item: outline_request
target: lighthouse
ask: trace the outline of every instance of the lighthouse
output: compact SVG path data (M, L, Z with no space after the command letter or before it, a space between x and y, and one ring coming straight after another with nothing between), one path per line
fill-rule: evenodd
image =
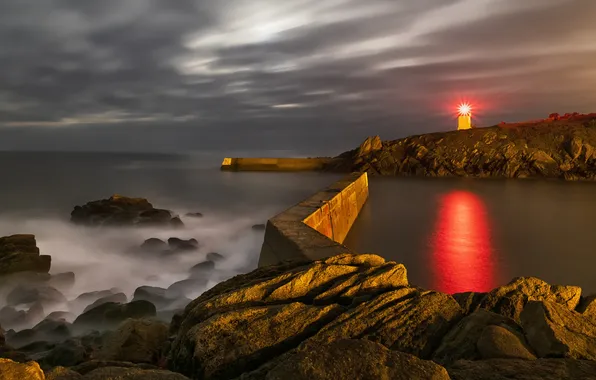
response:
M466 103L464 103L459 106L458 111L458 130L465 130L470 129L472 128L471 117L471 113L472 109L470 105Z

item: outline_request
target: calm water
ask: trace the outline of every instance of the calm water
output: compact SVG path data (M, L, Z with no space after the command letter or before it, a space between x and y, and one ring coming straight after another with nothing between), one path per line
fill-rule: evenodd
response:
M444 179L373 178L370 182L370 198L346 240L346 245L360 252L373 252L405 264L411 282L420 286L448 292L485 291L508 282L516 276L535 276L554 284L579 285L588 293L596 293L596 277L593 269L596 264L596 236L594 232L596 213L596 184L547 181L527 181Z

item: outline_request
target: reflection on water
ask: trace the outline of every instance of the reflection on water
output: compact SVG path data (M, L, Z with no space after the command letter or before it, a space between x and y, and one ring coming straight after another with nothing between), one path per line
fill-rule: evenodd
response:
M495 287L493 251L491 246L489 224L486 209L481 199L472 193L464 191L453 191L441 197L438 210L438 217L434 233L431 240L432 254L433 289L449 293L453 293L469 291L488 291Z

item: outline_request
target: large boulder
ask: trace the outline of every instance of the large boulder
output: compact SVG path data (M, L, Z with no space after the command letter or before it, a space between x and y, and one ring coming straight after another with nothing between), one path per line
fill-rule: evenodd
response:
M69 309L75 313L79 313L83 311L86 307L92 304L102 298L107 297L121 292L117 288L111 288L113 289L97 291L83 293L73 300L69 302Z
M125 294L123 293L116 293L98 299L94 302L86 307L83 311L83 313L88 311L103 304L108 303L114 303L123 304L128 302L128 300Z
M51 257L47 255L40 255L39 249L36 244L35 235L12 235L10 236L0 237L0 275L4 275L22 272L48 273L51 265Z
M109 367L103 367L92 371L83 377L84 380L105 380L109 379L136 380L188 380L188 378L180 374L164 370L148 370L137 368Z
M5 380L45 380L45 376L39 365L33 361L25 363L18 363L13 361L9 359L0 358L0 379Z
M68 339L71 335L70 323L63 321L56 321L45 319L30 329L25 329L17 332L9 336L7 340L9 344L17 348L19 348L34 342L59 342Z
M62 304L66 304L67 300L61 292L51 286L43 285L21 285L13 289L7 296L6 301L9 306L12 306L24 304L32 304L38 302L43 306L49 306Z
M91 330L108 330L116 328L120 323L129 318L141 318L154 317L156 314L156 308L152 303L144 300L140 300L124 304L120 304L109 302L98 306L78 316L73 323L73 329L78 333L85 332Z
M240 376L241 380L284 380L288 379L303 380L325 380L348 379L371 380L385 379L398 380L409 380L413 379L422 380L450 380L446 369L430 361L422 360L412 355L390 350L380 344L366 340L353 340L341 339L325 345L311 344L304 345L282 357L273 364L260 368L253 372Z
M171 333L176 335L168 359L170 369L194 377L217 378L219 373L226 373L227 378L240 375L247 368L254 368L291 349L311 337L347 310L346 306L352 304L356 307L391 292L408 286L405 268L400 264L388 262L376 255L351 255L347 254L316 261L296 261L260 268L250 273L237 276L221 283L204 293L185 308L184 313L172 320ZM430 329L431 333L443 329L443 324L437 319L430 318L427 322L436 321L439 327ZM327 338L339 331L331 329ZM459 305L451 299L455 307L459 311Z
M596 362L567 359L540 359L536 360L492 359L493 360L470 361L459 361L447 370L452 380L562 380L570 380L574 379L591 380L596 379Z
M531 301L526 306L521 315L521 321L529 343L540 357L562 357L578 359L596 360L596 318L584 315L569 309L565 306L555 302L543 301Z
M82 206L76 206L71 213L71 221L77 224L93 226L145 226L149 225L166 226L171 226L174 218L172 211L154 208L152 204L145 199L141 198L132 198L118 195L114 195L107 199L89 202Z
M571 286L551 285L540 279L533 277L520 277L514 279L508 284L495 289L485 295L479 303L478 307L486 309L518 321L521 313L525 305L530 301L548 301L558 303L564 306L569 310L573 310L577 307L581 297L581 288L576 286Z
M129 319L120 325L115 331L108 333L104 339L103 346L98 356L99 359L108 360L119 360L137 363L144 363L157 364L161 358L164 346L168 337L168 325L162 322L149 320L141 320Z
M532 360L537 358L532 352L525 342L523 336L516 331L513 331L506 327L493 325L489 325L483 330L477 342L477 347L481 357L484 359L521 359Z
M59 366L45 372L45 380L79 380L83 379L83 376L77 372L62 366Z

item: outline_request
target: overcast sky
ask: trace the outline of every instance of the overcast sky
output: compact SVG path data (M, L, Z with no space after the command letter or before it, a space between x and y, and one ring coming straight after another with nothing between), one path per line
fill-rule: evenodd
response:
M0 0L0 149L45 149L173 151L250 148L259 149L332 150L334 154L350 148L368 135L379 134L384 139L455 128L454 109L461 98L475 105L475 123L480 126L545 116L551 112L596 112L596 0L42 0Z

